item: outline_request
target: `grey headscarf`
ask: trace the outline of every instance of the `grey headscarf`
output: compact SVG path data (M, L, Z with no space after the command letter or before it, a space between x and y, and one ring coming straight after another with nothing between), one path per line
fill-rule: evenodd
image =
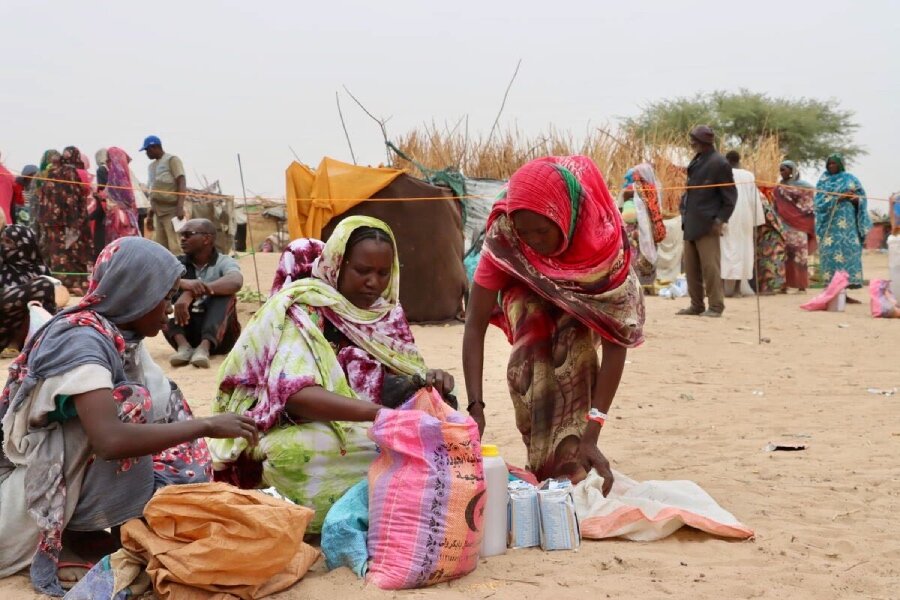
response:
M118 325L132 321L146 314L165 298L176 282L185 272L184 267L168 250L159 244L140 237L131 236L118 239L106 246L97 258L87 295L79 306L96 312Z
M797 181L800 177L800 173L796 163L790 160L784 160L780 165L780 167L788 167L791 171L791 175L787 180L789 183Z
M780 165L780 167L788 167L791 171L791 175L787 181L787 184L797 187L813 187L810 183L800 178L802 177L798 166L796 162L791 160L785 160Z
M97 259L91 278L88 293L78 305L60 312L39 330L26 345L22 352L27 358L27 368L24 374L17 370L18 360L10 367L10 409L15 411L27 399L35 385L41 380L65 373L76 367L87 364L97 364L111 370L115 384L125 381L121 352L112 341L114 335L120 332L115 326L130 322L148 313L164 299L184 271L184 267L167 249L156 243L140 237L123 237L106 246ZM99 317L95 323L77 322L69 317L85 311L91 311ZM0 406L0 418L7 407Z

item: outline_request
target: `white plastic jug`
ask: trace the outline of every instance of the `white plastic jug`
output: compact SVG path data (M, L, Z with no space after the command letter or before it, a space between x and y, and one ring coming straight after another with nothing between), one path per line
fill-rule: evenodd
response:
M483 535L480 556L485 557L504 554L507 548L508 516L507 512L508 496L508 472L505 461L499 456L499 452L496 446L483 444L482 449L486 496L484 515Z
M900 299L900 235L890 235L887 240L888 248L888 260L891 283L891 290L895 297Z
M827 307L827 311L832 312L843 312L845 311L847 295L846 290L841 290L833 299L828 302Z

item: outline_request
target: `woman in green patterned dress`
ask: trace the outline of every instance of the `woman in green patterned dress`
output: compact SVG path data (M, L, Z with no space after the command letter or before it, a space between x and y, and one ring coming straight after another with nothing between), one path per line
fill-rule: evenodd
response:
M377 451L365 433L379 411L409 397L417 386L432 385L446 397L454 387L453 377L441 370L428 370L418 351L399 300L399 263L393 234L386 224L374 218L354 216L340 222L326 245L315 239L298 239L283 252L271 298L254 316L221 367L219 387L212 411L250 415L262 432L258 446L252 447L244 440L224 440L211 444L216 478L246 488L271 486L288 499L317 511L308 531L318 533L329 507L365 475Z

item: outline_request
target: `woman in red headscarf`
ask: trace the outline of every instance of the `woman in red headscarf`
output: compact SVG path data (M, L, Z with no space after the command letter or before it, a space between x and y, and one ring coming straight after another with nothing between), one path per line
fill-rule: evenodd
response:
M613 478L608 463L596 444L622 375L627 349L643 342L644 301L638 280L631 267L631 251L619 213L597 166L586 156L540 158L521 167L512 177L489 217L481 261L477 267L469 300L463 348L463 363L469 402L468 409L483 433L485 423L482 385L485 330L490 322L501 328L513 346L506 375L518 426L528 451L528 467L540 479L562 475L579 482L592 467L604 478L604 494L610 490ZM602 346L602 361L598 362L596 346Z

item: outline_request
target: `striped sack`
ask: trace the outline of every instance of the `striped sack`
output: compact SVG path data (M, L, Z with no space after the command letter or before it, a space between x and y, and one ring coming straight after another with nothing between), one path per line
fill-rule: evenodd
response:
M383 589L401 589L423 587L463 576L476 568L481 544L485 488L480 440L476 423L469 417L448 407L436 391L423 388L397 410L381 410L368 434L382 451L369 470L369 517L368 552L370 559L366 580Z

